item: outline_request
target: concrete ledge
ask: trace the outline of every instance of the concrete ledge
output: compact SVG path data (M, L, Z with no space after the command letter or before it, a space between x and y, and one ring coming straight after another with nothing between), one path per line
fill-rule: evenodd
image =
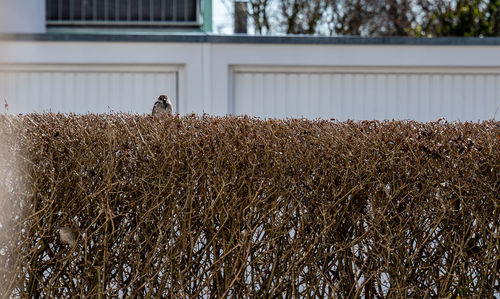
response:
M45 33L43 34L0 34L0 40L19 41L56 41L60 42L69 41L73 42L78 41L87 42L91 41L102 42L155 42L210 43L229 43L238 44L242 43L253 44L328 44L351 45L355 44L364 45L457 45L471 46L484 45L500 46L500 37L450 37L428 38L396 37L333 37L311 36L261 36L239 35L213 35L196 33L192 34L111 34L81 33Z

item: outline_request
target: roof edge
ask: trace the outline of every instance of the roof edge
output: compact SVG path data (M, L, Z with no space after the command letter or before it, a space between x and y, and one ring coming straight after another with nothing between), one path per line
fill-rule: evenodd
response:
M63 42L67 41L74 42L165 42L203 43L266 44L313 44L336 45L465 45L485 45L500 46L500 37L444 37L426 38L404 37L359 37L355 36L337 37L313 36L292 35L284 36L265 36L243 35L213 35L200 33L190 34L107 34L85 33L38 33L32 34L21 33L17 34L0 34L0 40L9 41L54 41Z

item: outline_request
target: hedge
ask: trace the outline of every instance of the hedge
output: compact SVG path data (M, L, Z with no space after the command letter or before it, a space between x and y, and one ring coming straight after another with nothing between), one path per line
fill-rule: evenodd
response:
M89 115L48 114L17 116L0 116L0 191L1 200L0 223L0 294L6 297L63 298L77 297L202 298L309 298L455 298L460 297L489 298L500 295L500 122L465 123L394 121L312 121L301 119L265 120L246 117L180 116L162 118L131 114ZM72 228L77 239L73 247L64 242L57 233L60 227Z

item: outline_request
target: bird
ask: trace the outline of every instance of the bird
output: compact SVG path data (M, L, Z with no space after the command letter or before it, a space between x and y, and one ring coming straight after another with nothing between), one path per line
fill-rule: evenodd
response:
M58 228L59 237L61 242L65 244L70 245L72 248L76 243L76 238L75 234L71 228L66 226L65 226Z
M158 98L153 107L152 113L153 117L155 115L160 115L164 114L171 115L173 110L173 106L168 96L163 94L158 97Z

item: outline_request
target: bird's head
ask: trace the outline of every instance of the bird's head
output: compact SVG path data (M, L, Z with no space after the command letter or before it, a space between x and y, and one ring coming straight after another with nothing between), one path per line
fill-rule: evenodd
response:
M164 103L165 104L171 104L170 100L168 96L164 94L163 94L159 96L158 99L160 101Z

